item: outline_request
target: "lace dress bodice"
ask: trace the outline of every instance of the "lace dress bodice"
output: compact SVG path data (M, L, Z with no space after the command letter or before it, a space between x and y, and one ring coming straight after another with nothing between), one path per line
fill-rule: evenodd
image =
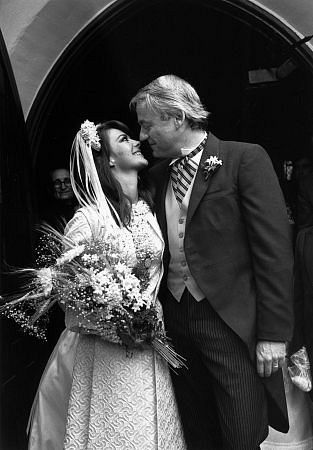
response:
M145 296L151 296L155 302L160 277L162 274L162 258L164 245L160 233L153 232L157 225L149 207L144 201L139 200L137 204L133 205L132 212L131 221L129 226L129 230L133 241L137 261L142 261L143 264L148 273L148 279L145 286ZM154 228L152 228L151 222L154 223Z
M68 224L65 230L65 236L73 242L78 243L93 236L102 236L104 237L108 234L118 235L121 242L120 249L123 259L127 260L130 266L135 266L139 259L145 258L145 266L148 270L149 276L149 291L153 295L159 278L162 274L162 257L164 248L164 244L160 228L154 215L145 201L139 200L132 208L130 224L121 228L113 222L107 224L101 217L96 210L90 207L82 208L78 210L73 218Z
M76 243L89 239L93 236L109 241L113 239L118 242L118 252L122 262L126 263L128 267L134 268L138 273L139 278L143 280L142 287L142 295L148 303L155 305L160 319L162 315L161 306L157 299L157 293L160 281L163 273L162 258L164 245L161 233L157 222L147 203L140 199L136 204L133 205L130 222L127 227L119 227L114 221L106 223L97 212L92 208L82 208L77 212L72 220L68 225L65 233L66 239ZM71 307L66 309L65 323L68 328L74 331L87 332L94 332L91 327L90 321L85 319L79 312ZM102 335L102 338L118 343L120 339L113 329Z

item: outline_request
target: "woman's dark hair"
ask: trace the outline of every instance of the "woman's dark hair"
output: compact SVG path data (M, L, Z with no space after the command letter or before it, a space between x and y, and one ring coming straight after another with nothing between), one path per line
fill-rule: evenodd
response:
M122 223L126 226L129 224L131 216L131 201L124 193L120 184L112 173L109 162L110 156L110 149L107 130L112 129L117 129L132 137L132 134L128 127L122 122L115 120L110 120L97 125L97 129L101 142L101 151L93 151L93 156L100 182L104 193L107 196L118 213ZM144 174L138 178L138 193L139 197L147 202L151 209L153 209L153 202L151 193L148 187L148 181Z

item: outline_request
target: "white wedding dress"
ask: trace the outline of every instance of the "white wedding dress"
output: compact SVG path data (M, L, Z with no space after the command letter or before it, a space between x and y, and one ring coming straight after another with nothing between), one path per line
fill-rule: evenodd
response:
M29 450L94 450L98 449L119 450L182 450L186 449L178 411L176 405L168 365L151 349L143 350L134 350L131 354L127 353L125 347L108 342L96 336L81 334L66 329L62 334L51 356L41 380L31 412ZM137 251L154 250L149 269L149 282L147 290L162 311L156 296L162 274L162 256L164 245L160 230L155 218L143 201L139 201L133 208L133 214L129 229L122 229L125 242L124 248L134 261ZM105 225L94 211L88 208L81 208L68 225L66 235L71 239L77 242L96 233Z

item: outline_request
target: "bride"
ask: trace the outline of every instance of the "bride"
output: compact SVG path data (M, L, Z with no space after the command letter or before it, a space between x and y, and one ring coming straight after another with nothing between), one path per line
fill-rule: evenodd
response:
M29 450L84 450L91 449L178 450L186 448L167 363L150 347L134 348L128 353L123 346L109 342L96 335L85 333L75 322L75 313L66 310L66 328L61 335L43 374L33 405L29 425ZM145 285L145 295L150 297L162 314L157 294L162 272L162 257L164 244L158 224L153 213L151 196L137 175L148 163L140 151L139 142L130 138L130 132L124 124L116 121L109 121L96 126L101 145L100 151L93 150L88 143L92 138L79 131L73 143L71 158L71 174L75 193L81 206L67 226L65 232L65 241L78 243L101 231L104 235L108 228L123 240L120 252L127 252L129 264L134 264L139 253L149 250L148 281ZM82 173L80 186L76 183L77 173Z

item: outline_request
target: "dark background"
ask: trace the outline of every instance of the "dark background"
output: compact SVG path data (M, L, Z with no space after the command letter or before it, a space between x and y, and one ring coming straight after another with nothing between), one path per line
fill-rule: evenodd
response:
M312 76L299 62L297 69L292 74L278 82L250 85L248 77L249 70L278 67L292 54L290 47L280 42L274 34L269 38L231 16L209 8L200 2L180 1L168 1L154 3L133 15L129 20L123 21L108 33L99 34L90 46L86 45L63 77L63 81L51 102L49 114L44 127L35 165L38 178L45 178L46 169L58 161L67 163L72 140L82 121L86 119L97 122L112 118L124 121L138 133L136 118L129 112L128 103L137 90L159 75L173 73L187 80L195 87L207 109L212 112L209 128L220 138L256 142L264 146L270 155L282 181L283 160L295 160L311 152L309 141L312 125Z

